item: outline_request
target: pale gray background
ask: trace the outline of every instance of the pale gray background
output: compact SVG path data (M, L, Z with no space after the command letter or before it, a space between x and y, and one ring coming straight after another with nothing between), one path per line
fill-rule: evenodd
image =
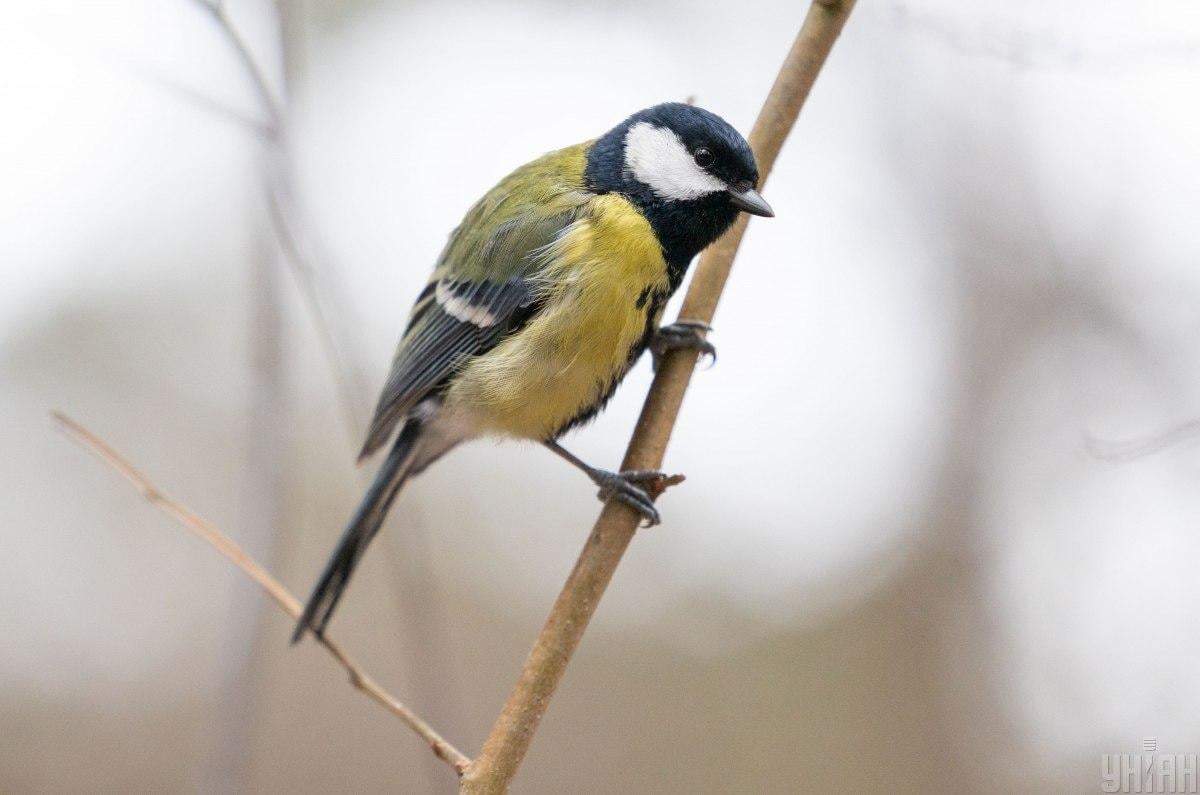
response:
M667 462L690 479L663 499L664 525L637 538L547 717L519 779L518 792L1037 792L1097 789L1102 752L1135 752L1151 736L1165 753L1199 751L1200 450L1191 442L1122 466L1088 456L1085 440L1143 438L1200 415L1200 6L1185 0L861 0L765 192L779 217L753 223L715 325L720 364L696 375ZM293 591L305 594L364 485L327 365L294 283L274 257L252 135L187 99L195 92L253 114L255 100L218 30L187 0L5 3L0 28L0 572L0 789L7 791L453 791L452 777L395 720L357 694L315 645L287 648L288 621L249 590L230 566L139 501L126 485L52 430L45 412L62 407L123 449L167 490L258 552ZM547 150L599 134L638 107L690 95L746 131L803 15L804 3L354 2L300 4L290 16L297 181L307 237L345 297L341 327L374 397L406 313L445 237L471 201L511 168ZM598 509L588 482L542 449L481 443L453 454L407 490L340 609L332 631L383 682L469 751L477 750ZM615 466L650 377L643 362L601 420L568 440L588 461ZM266 400L252 354L264 324L253 307L264 260L282 298L282 386ZM230 0L247 39L278 77L271 19L260 0Z

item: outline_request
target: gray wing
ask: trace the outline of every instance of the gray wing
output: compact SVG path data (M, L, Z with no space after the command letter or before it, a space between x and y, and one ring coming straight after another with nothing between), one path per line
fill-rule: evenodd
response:
M359 459L369 456L388 440L400 420L407 416L424 398L436 393L467 360L487 352L504 338L520 329L539 309L536 292L531 283L537 252L550 243L574 220L574 212L548 218L503 224L473 255L470 262L455 262L461 267L450 267L445 257L416 302L381 395ZM446 251L455 252L454 238Z

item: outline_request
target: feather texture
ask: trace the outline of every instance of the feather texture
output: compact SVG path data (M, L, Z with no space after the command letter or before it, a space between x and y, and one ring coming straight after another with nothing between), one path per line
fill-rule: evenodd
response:
M524 438L551 439L611 393L611 386L623 377L631 362L631 351L640 352L648 328L657 324L661 301L646 302L647 292L667 295L669 284L662 250L646 219L622 196L612 194L595 197L580 210L580 217L538 254L538 266L528 278L540 309L517 333L506 338L486 354L465 362L446 393L447 406L463 405L485 419L484 432Z
M545 253L594 196L583 189L584 145L553 153L515 171L481 199L452 234L429 283L416 301L383 390L359 458L367 457L385 444L401 420L428 396L439 391L466 362L491 350L498 342L523 326L539 307L538 271L546 266Z

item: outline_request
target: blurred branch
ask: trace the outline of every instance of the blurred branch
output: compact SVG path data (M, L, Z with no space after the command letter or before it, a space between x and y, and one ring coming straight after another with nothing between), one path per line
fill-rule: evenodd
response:
M365 400L369 393L360 363L358 340L341 279L325 278L332 272L322 266L306 233L310 230L297 199L290 154L290 98L296 82L300 17L297 0L274 0L278 21L281 74L277 83L279 102L274 104L264 70L236 33L233 23L218 11L217 18L235 48L245 72L274 122L276 134L265 139L269 159L265 162L264 189L271 225L335 383L344 429L353 442L366 430L370 406ZM437 573L427 565L428 556L410 548L407 555L391 556L394 569L405 571L401 560L419 559L422 573L419 598L396 597L401 606L402 624L397 627L413 677L409 688L422 696L423 709L433 712L444 726L454 726L466 723L462 710L448 709L459 691L448 667L427 665L425 657L444 658L447 645L443 617L437 609L441 599ZM435 760L428 760L424 770L430 788L442 773ZM409 526L409 544L420 545L426 541L422 530ZM398 584L402 575L392 578Z
M1190 420L1148 437L1120 441L1099 439L1090 435L1086 437L1086 446L1090 455L1102 460L1123 463L1139 459L1165 450L1200 435L1200 420Z
M290 402L284 334L283 254L271 224L254 223L255 252L249 263L252 304L247 327L250 381L247 422L245 471L241 481L241 516L238 538L246 551L268 566L274 564L286 507L287 414ZM230 606L219 651L218 668L221 685L216 697L217 724L205 769L204 789L221 792L238 792L250 790L253 766L252 741L258 722L260 682L264 670L264 636L270 609L249 580L239 580L231 587ZM264 74L254 80L271 121L271 129L277 135L280 106L285 105L291 74L286 67L289 48L286 20L287 4L281 0L272 4L272 35L262 37L271 59L279 64L278 93L283 99L279 106L272 103ZM234 35L233 44L243 61L252 65L245 41Z
M254 51L240 34L233 18L220 3L189 0L201 6L229 44L262 109L253 115L266 118L266 123L250 119L249 125L263 145L262 184L270 225L293 283L299 292L304 309L315 331L320 350L333 378L344 429L353 442L364 432L369 415L368 390L361 362L357 317L351 310L343 282L316 253L296 190L291 154L290 97L294 87L300 48L296 46L299 18L294 0L273 0L277 21L280 73L277 81L271 81L270 61ZM413 656L434 654L446 645L435 607L439 599L435 573L425 567L422 598L404 601L406 651ZM444 707L458 690L443 667L427 677L419 673L427 668L414 659L412 666L425 693L426 710L441 706L439 718L449 725L463 723ZM208 112L247 125L247 120L216 101L198 100L192 92L176 92ZM416 528L410 528L410 536L417 536Z
M289 136L287 107L284 101L276 99L265 72L229 17L223 4L206 0L189 0L209 14L233 50L268 120L255 126L268 149L264 180L272 225L288 262L290 272L321 343L322 351L334 376L346 430L351 439L357 439L366 427L368 406L365 401L368 391L355 355L347 320L352 315L345 310L340 290L335 290L307 246L299 230L303 228L295 200L296 193L287 150ZM245 123L236 113L211 100L198 100L192 91L182 94L206 111Z
M364 399L368 392L361 369L357 365L343 320L331 322L330 314L344 319L346 312L325 310L323 300L341 306L341 301L331 301L328 297L332 290L320 288L319 270L295 231L301 226L297 222L290 177L286 175L286 165L282 164L267 186L267 198L273 226L318 337L325 357L336 382L346 431L352 440L360 438L367 427L367 406ZM335 327L343 330L340 339Z
M270 138L277 138L283 133L284 114L281 106L275 99L265 74L259 66L247 44L229 18L223 3L206 0L191 0L194 4L209 13L230 45L247 75L256 94L261 108L268 118L266 130Z
M299 619L303 606L280 582L224 533L180 503L160 491L138 470L106 442L71 418L60 412L53 412L52 416L59 428L75 441L96 455L133 485L145 500L159 509L211 546L253 580L292 620ZM388 693L358 666L340 646L327 637L317 635L317 640L347 672L352 685L391 712L428 744L436 756L449 764L460 773L469 766L470 760L447 741L417 714Z
M186 84L136 64L130 64L129 68L142 79L155 84L184 101L195 106L206 113L243 127L249 132L264 140L270 140L274 133L269 124L248 112L240 110Z
M1148 41L1131 45L1114 38L1109 46L1098 45L1104 39L1093 34L1083 38L1074 27L1032 23L1025 17L1011 23L990 13L981 15L967 3L925 11L920 4L894 2L888 10L892 27L902 34L915 33L957 54L992 60L1019 68L1088 70L1127 73L1130 69L1144 64L1173 60L1193 61L1200 52L1200 45L1190 36L1177 34L1168 39Z
M519 677L478 758L463 773L462 793L498 793L506 791L523 759L551 699L639 523L639 514L614 500L606 504L527 659ZM855 4L855 0L816 0L812 5L753 128L749 140L765 180L812 87L817 76ZM661 463L697 359L697 351L678 350L666 356L655 377L622 464L622 469L658 469ZM732 229L704 253L689 287L679 318L711 322L748 222L743 214Z

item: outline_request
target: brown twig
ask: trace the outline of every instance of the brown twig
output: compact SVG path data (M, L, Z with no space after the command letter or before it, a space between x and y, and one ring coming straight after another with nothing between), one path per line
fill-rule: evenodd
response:
M500 793L506 791L528 749L540 721L637 526L640 516L620 503L610 501L603 510L526 661L522 671L478 758L463 773L461 791L465 793ZM856 0L818 0L814 1L749 137L764 182ZM681 350L667 355L656 375L623 462L622 469L657 469L660 465L697 358L697 352ZM702 256L679 315L681 319L711 321L748 222L744 214L737 224Z
M53 419L67 435L100 458L134 486L144 499L168 515L215 549L257 583L278 606L293 619L299 619L303 606L281 583L231 539L214 526L182 504L158 490L146 477L106 442L74 420L60 412L52 412ZM449 764L460 774L470 765L470 759L452 745L418 715L386 691L359 667L341 647L328 637L317 636L317 640L347 672L352 685L395 715L430 746L436 756Z

